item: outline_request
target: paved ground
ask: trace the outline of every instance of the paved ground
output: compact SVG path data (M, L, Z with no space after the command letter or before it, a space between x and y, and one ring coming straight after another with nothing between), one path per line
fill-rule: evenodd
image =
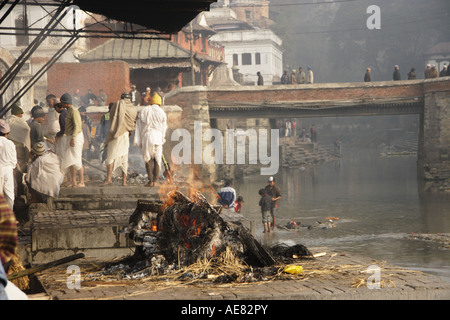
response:
M267 281L248 283L239 283L215 284L210 281L166 281L155 278L144 278L136 280L129 280L109 278L93 278L88 276L100 271L98 262L81 259L71 263L80 267L80 276L81 282L79 288L69 289L76 278L67 271L68 265L59 266L42 272L38 276L50 299L69 300L175 300L189 301L196 300L226 301L231 300L370 300L415 300L419 299L434 300L441 299L446 300L450 299L450 284L435 276L412 270L408 270L368 258L350 255L342 252L333 252L326 248L311 248L312 252L327 252L324 256L311 260L297 260L297 265L303 266L303 273L296 275L281 272L273 278L269 276ZM367 272L367 268L371 265L378 265L380 273ZM370 281L378 277L379 285ZM369 288L367 283L372 284L375 288Z
M373 260L369 257L354 256L344 252L336 252L328 248L309 248L313 253L326 252L326 254L314 260L299 260L294 263L303 267L303 274L293 275L281 272L283 265L279 265L281 271L275 276L267 276L266 281L239 283L224 283L216 284L209 280L168 281L158 277L129 280L110 277L91 277L100 271L100 262L88 258L76 260L71 263L46 270L37 274L38 279L45 289L45 294L30 295L30 299L81 300L147 300L176 302L176 308L166 308L166 314L182 314L183 310L192 315L199 310L193 309L188 310L182 309L190 306L201 306L200 302L226 304L232 301L238 304L242 304L250 300L254 302L253 306L271 301L326 300L441 300L450 300L450 284L435 276L394 266L386 262ZM82 216L85 212L70 208L73 215L66 214L55 217L55 213L49 213L41 212L34 217L35 227L40 223L47 228L61 228L65 223L57 217L62 217L78 227L83 227L86 223L97 225L101 222L107 225L113 223L105 216L114 213L115 222L120 217L126 220L129 213L126 209L115 211L105 207L98 211L89 210L88 219ZM117 195L117 186L106 188L99 188L96 192L101 193L103 198L106 192ZM367 268L373 264L379 267L379 273L368 273ZM380 279L378 288L370 289L371 279ZM75 267L80 273L68 273L69 265ZM121 192L132 188L121 187ZM80 279L79 287L73 285ZM102 220L94 221L91 216ZM86 194L86 189L78 192ZM71 198L69 204L76 203ZM149 194L154 194L153 189ZM133 198L133 208L135 203Z

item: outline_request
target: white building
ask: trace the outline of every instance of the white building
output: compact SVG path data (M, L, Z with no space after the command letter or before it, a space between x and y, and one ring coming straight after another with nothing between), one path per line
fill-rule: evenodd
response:
M217 42L221 44L225 47L225 61L230 68L237 67L244 76L244 82L247 84L256 84L257 80L257 72L261 73L264 79L264 84L271 84L274 82L279 82L282 71L282 56L283 54L281 46L282 40L270 30L267 29L261 30L250 30L227 32L221 32L211 37L211 41Z
M221 4L219 0L217 7L212 6L209 12L201 13L205 16L208 26L218 33L210 37L210 41L219 43L224 46L225 56L225 60L229 68L237 68L239 73L243 74L244 84L256 84L257 80L257 71L263 75L265 85L280 81L280 77L283 71L282 58L283 53L282 48L282 40L268 28L260 28L261 25L267 25L268 19L265 14L253 14L252 11L246 9L244 1L235 1L239 8L241 14L245 19L245 13L248 12L248 19L243 20L239 18L237 13L233 9L233 4L226 1ZM258 1L253 0L248 2L249 8L262 8L256 5ZM265 5L267 1L259 1Z

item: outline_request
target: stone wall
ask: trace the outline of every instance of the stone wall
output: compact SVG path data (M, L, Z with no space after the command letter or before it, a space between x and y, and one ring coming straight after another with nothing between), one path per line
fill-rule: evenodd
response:
M422 123L422 131L420 136L418 166L418 173L426 180L441 180L450 179L450 101L449 88L441 83L430 83L424 82L425 107Z
M72 95L78 88L80 91L80 95L85 95L91 88L94 94L98 94L100 89L104 90L108 98L107 103L117 101L123 92L130 90L129 67L125 62L119 61L111 62L72 63L57 63L50 68L47 73L47 80L49 93L52 93L59 97L66 92Z

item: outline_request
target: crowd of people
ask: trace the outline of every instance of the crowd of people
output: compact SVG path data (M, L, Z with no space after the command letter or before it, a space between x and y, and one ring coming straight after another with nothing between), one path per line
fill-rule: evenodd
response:
M54 94L48 94L46 98L48 109L47 119L43 107L39 105L33 106L30 120L24 120L24 111L18 104L13 105L9 116L0 120L0 293L0 300L9 299L27 299L26 295L6 277L12 260L17 254L18 237L17 220L14 210L15 200L25 197L28 203L45 201L47 197L57 197L65 179L67 187L84 188L83 152L90 143L92 126L84 105L74 107L74 97L65 92L59 99ZM145 102L146 107L139 112L131 100L132 96L131 91L123 94L117 102L109 104L109 112L103 115L98 135L105 139L105 161L108 172L104 185L111 183L111 173L116 168L121 168L123 176L123 185L126 185L126 176L128 161L128 149L131 142L141 149L149 175L149 186L153 186L159 177L159 170L167 126L167 116L161 107L162 99L158 93L152 91L150 100Z
M308 65L306 73L301 66L300 68L299 66L298 73L296 73L296 69L292 69L291 73L289 76L287 70L284 70L283 74L281 77L281 84L313 84L314 82L314 74L310 65L309 67Z
M276 127L279 131L280 137L298 137L302 142L313 143L317 142L317 130L314 124L312 124L308 132L303 128L299 128L297 131L297 124L295 120L276 120Z
M85 106L74 107L74 97L65 92L59 99L53 94L47 94L46 101L48 109L47 120L45 110L38 104L31 109L31 118L25 122L23 109L18 104L12 105L10 117L0 120L0 192L9 206L13 210L15 200L23 196L27 197L27 189L31 197L30 202L40 202L52 197L57 197L65 180L66 187L80 188L85 186L83 161L88 161L93 142L93 126ZM103 115L94 138L102 141L102 159L107 169L106 181L102 185L112 184L112 176L116 169L122 173L122 184L127 186L128 154L131 144L141 149L145 161L149 179L148 186L154 186L158 178L162 161L162 147L165 142L165 136L167 128L167 116L161 107L162 99L158 92L145 93L138 104L144 101L148 94L152 97L145 103L146 107L140 113L132 101L134 85L131 91L122 94L118 101L109 104L109 111Z
M434 79L434 78L450 76L450 69L445 62L442 69L438 72L436 65L427 64L424 71L424 79ZM392 78L394 81L398 81L402 80L399 66L395 64ZM416 68L412 67L407 74L407 80L413 80L417 79ZM364 82L371 82L371 71L372 71L370 67L368 67L364 75Z
M285 69L281 77L281 84L285 85L290 84L314 84L314 74L311 67L308 65L306 73L302 67L299 67L298 72L294 69L292 69L290 75ZM434 78L450 76L450 69L446 63L444 63L442 70L438 71L436 65L427 64L424 71L424 79L432 79ZM395 64L392 78L395 81L403 80L402 79L399 66ZM364 76L364 82L372 82L371 74L372 68L367 67ZM416 70L413 66L407 74L407 80L416 80ZM260 72L257 72L257 85L264 85L264 81L262 76Z

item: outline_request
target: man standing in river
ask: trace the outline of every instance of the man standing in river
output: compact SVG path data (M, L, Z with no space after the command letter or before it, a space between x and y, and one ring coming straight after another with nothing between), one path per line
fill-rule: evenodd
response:
M273 176L271 176L268 180L269 184L265 187L266 193L272 197L271 216L272 214L272 229L275 230L276 222L276 216L278 204L278 202L281 197L281 192L280 188L275 185L275 180Z

